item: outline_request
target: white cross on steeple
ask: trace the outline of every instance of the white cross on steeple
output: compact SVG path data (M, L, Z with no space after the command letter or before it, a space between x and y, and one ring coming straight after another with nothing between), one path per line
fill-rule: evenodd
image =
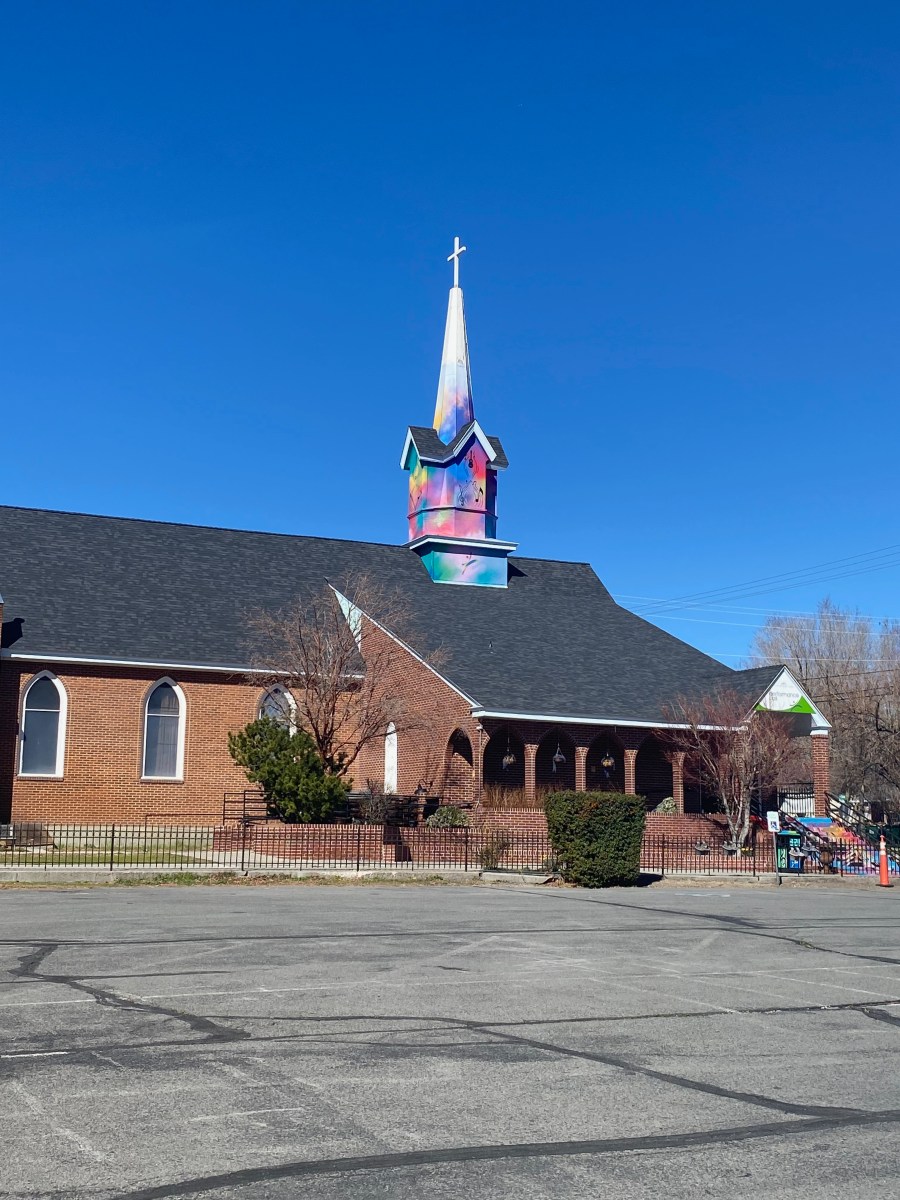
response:
M454 249L452 254L448 256L447 261L453 261L454 269L454 287L459 287L459 263L460 255L468 249L460 244L460 240L458 236L454 236Z

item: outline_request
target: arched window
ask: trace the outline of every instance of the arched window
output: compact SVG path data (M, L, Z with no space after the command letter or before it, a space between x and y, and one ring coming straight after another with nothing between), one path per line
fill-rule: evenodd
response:
M286 690L276 685L266 690L261 698L258 709L258 717L270 719L292 731L296 730L296 706L293 696Z
M184 727L184 701L180 689L170 680L162 680L150 691L145 703L145 725L144 734L143 777L157 779L181 779L183 772Z
M388 723L384 746L384 793L395 794L397 790L398 779L397 733L394 723Z
M47 671L33 678L26 691L23 701L20 742L20 775L29 775L62 777L63 771L67 699L65 690L57 678Z

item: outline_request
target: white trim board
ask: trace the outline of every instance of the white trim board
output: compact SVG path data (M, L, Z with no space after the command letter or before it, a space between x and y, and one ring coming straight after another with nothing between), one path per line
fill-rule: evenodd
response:
M0 656L4 659L27 662L42 662L78 665L93 665L135 667L168 670L183 670L228 673L249 673L268 674L272 672L244 665L230 664L217 665L153 660L136 660L115 658L35 653L17 653L4 650Z
M403 640L357 606L353 605L369 622L406 651L416 660L470 705L475 703L472 697L468 695L430 664ZM334 585L329 584L340 604L341 598L347 600ZM346 602L353 604L352 600Z

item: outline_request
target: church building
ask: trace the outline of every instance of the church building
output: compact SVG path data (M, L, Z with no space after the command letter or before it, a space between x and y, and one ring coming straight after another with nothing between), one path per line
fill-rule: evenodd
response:
M456 801L476 802L490 788L516 789L532 799L548 787L609 788L640 794L652 805L672 796L679 811L700 811L700 791L660 737L680 696L699 698L727 688L746 698L748 714L758 707L790 713L811 737L816 812L826 813L829 724L785 666L735 671L617 605L589 564L522 557L515 542L497 536L497 492L507 459L499 437L485 432L475 415L457 240L433 423L408 427L399 462L409 474L408 539L397 545L254 532L0 506L0 820L82 824L208 820L222 811L223 795L248 785L228 754L227 737L267 710L274 697L254 683L248 649L247 613L284 610L302 593L359 574L404 591L422 641L402 648L404 666L397 683L406 704L428 715L427 735L385 728L383 743L368 745L353 769L357 788L374 779L387 790L409 795L423 789ZM430 651L440 647L439 665L429 665Z

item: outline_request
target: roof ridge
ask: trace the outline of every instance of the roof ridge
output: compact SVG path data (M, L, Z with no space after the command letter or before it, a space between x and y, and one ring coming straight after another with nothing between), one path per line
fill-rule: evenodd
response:
M149 517L138 517L86 512L76 510L43 508L17 505L0 504L0 511L47 514L88 518L92 520L104 520L142 524L152 524L170 527L245 534L267 537L279 537L356 545L378 546L392 549L405 548L405 543L390 543L348 538L329 537L323 535L281 532L268 530L239 528L232 526L211 525L185 521L172 521Z

